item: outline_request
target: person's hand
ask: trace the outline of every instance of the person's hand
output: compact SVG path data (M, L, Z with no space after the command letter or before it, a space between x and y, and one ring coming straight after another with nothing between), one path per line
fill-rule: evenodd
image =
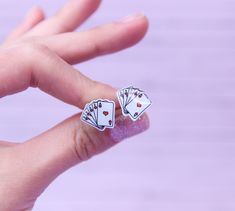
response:
M98 56L115 52L131 46L138 42L146 33L148 25L147 19L142 15L137 15L83 32L71 32L91 15L100 4L100 0L70 0L59 12L52 17L45 19L43 12L40 8L33 8L26 18L7 39L0 49L0 97L16 93L31 87L36 87L49 94L67 103L78 107L82 109L86 103L94 99L101 98L114 100L119 107L115 95L115 89L102 83L91 80L72 67L72 65ZM0 211L31 210L37 198L56 177L69 168L97 154L106 150L122 140L144 131L149 127L148 115L143 115L138 121L134 122L122 116L119 108L117 108L116 125L114 129L106 129L105 132L100 132L80 121L80 114L72 116L48 131L21 144L3 141L0 142Z

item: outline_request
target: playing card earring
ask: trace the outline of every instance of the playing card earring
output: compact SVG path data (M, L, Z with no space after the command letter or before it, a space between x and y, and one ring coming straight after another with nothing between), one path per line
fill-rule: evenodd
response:
M124 116L128 116L134 121L135 121L149 108L152 103L146 94L141 90L132 86L126 88L124 88L117 91L117 95L119 102L121 106L122 112Z
M98 99L86 104L86 105L82 113L81 118L82 121L97 129L104 132L105 128L114 128L115 124L115 102L104 99Z
M115 124L115 101L110 101L106 99L98 99L86 104L81 116L81 120L87 124L103 132L106 128L114 128ZM149 108L152 103L146 94L141 90L132 86L124 88L117 91L117 96L124 116L129 116L134 122Z

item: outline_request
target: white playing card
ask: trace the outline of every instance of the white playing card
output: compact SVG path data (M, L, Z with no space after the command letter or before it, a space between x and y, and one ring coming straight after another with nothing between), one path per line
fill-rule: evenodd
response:
M121 89L117 91L117 95L119 102L120 103L123 115L126 116L128 115L128 113L126 109L126 105L128 98L130 94L129 93L131 92L132 86L128 87L123 89Z
M81 120L86 123L92 126L101 131L102 131L106 128L103 126L99 126L97 123L96 118L94 112L95 114L95 110L93 110L93 100L92 102L86 105L81 116Z
M130 115L131 119L135 121L141 116L144 112L152 103L149 99L146 94L142 93L141 93L130 102L129 103L126 107L126 109Z
M102 131L106 128L102 125L99 125L98 122L98 101L92 101L91 108L92 109L94 118L97 125L97 128Z
M126 106L135 98L141 93L145 93L143 91L137 88L132 88L129 93L129 96L125 105Z
M123 96L122 91L122 89L119 89L116 93L117 96L120 104L123 105L124 94Z
M99 100L98 103L98 110L97 121L98 125L104 126L108 128L112 128L114 127L115 109L115 103L112 101L103 100Z
M95 115L96 123L97 123L98 107L98 105L97 101L93 101L94 117Z
M124 98L124 107L126 107L128 100L130 97L131 96L133 87L131 87L133 86L129 87L123 90Z
M93 119L86 114L84 112L81 117L82 120L90 125L94 127L96 127L96 123L92 120Z
M124 92L121 88L121 90L118 90L117 95L119 102L120 103L123 115L126 115L124 116L128 115L128 113L125 108L124 103Z
M90 115L95 123L96 125L97 123L96 117L94 111L93 104L92 103L88 105L86 110L88 114L89 117Z

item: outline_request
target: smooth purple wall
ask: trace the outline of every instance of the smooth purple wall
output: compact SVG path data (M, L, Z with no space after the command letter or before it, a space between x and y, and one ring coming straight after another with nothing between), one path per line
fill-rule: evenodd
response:
M76 66L83 72L94 79L104 81L117 87L121 87L132 84L146 90L152 99L154 103L149 112L151 116L151 129L144 134L134 138L85 163L70 170L57 179L47 190L38 201L34 210L39 211L51 210L62 211L76 211L80 210L89 211L103 211L107 210L118 211L235 211L235 205L235 114L234 110L235 104L235 1L231 0L128 0L122 1L112 0L104 1L100 9L81 29L84 29L114 20L130 13L142 11L149 17L151 25L150 30L144 41L136 47L121 53L96 59ZM35 89L30 89L25 92L1 99L0 106L0 129L1 139L16 140L24 140L43 132L57 123L78 111L75 107L65 104ZM64 1L32 0L23 1L11 0L6 1L0 0L0 38L3 39L7 34L19 21L31 6L35 4L43 6L49 15L62 5Z

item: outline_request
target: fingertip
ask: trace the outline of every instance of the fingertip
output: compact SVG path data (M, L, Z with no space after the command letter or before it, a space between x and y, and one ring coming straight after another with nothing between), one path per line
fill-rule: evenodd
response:
M138 42L144 38L148 30L149 26L149 21L147 17L143 15L141 18L140 17L136 24L136 31L140 32L139 33L137 37L136 38L136 42Z
M45 19L45 15L44 11L40 6L36 6L35 9L35 13L37 16L38 17L41 19Z
M89 5L90 8L94 8L94 9L98 8L101 2L101 0L71 0L67 3L70 3L74 5L80 5L82 4Z
M144 15L141 19L140 22L141 26L143 29L144 34L148 31L149 25L149 21L148 17Z
M33 18L38 20L42 20L46 17L45 16L43 9L39 6L35 5L37 6L34 6L31 8L26 16L26 19L31 19L33 16Z
M125 25L130 29L126 31L128 31L131 38L131 42L130 44L132 45L138 42L143 39L143 38L146 34L148 30L149 24L148 18L142 13L137 13L137 14L130 16L127 17L123 19L122 20L121 22L125 24Z
M75 137L76 153L80 161L87 160L93 156L105 151L128 138L135 136L147 130L150 126L148 115L145 113L136 121L131 120L130 118L122 115L120 110L116 110L116 114L117 114L114 128L106 129L103 131L99 131L95 128L85 123L80 120L77 128Z
M116 123L114 129L110 130L109 135L111 141L116 143L122 141L126 139L144 132L145 131L149 129L150 125L150 121L148 116L145 112L138 120L134 121L130 119L131 118L121 115L119 115L116 119Z
M116 89L112 86L107 84L101 83L100 82L88 79L86 79L86 83L84 83L85 85L83 89L86 90L86 94L87 93L83 98L81 97L79 101L79 105L78 106L82 108L88 103L94 99L107 99L111 100L115 102L117 109L119 106L118 101L116 95L117 89ZM89 89L89 87L94 87L91 89Z
M118 25L115 25L120 27L116 27L116 28L119 33L117 33L119 37L118 42L117 48L113 51L117 51L117 49L123 49L130 47L136 44L143 39L146 34L148 30L149 24L148 18L142 13L135 13L137 14L127 16L118 21L117 21L113 23Z
M102 1L103 0L91 0L92 4L93 2L94 8L95 9L96 9L101 5Z

